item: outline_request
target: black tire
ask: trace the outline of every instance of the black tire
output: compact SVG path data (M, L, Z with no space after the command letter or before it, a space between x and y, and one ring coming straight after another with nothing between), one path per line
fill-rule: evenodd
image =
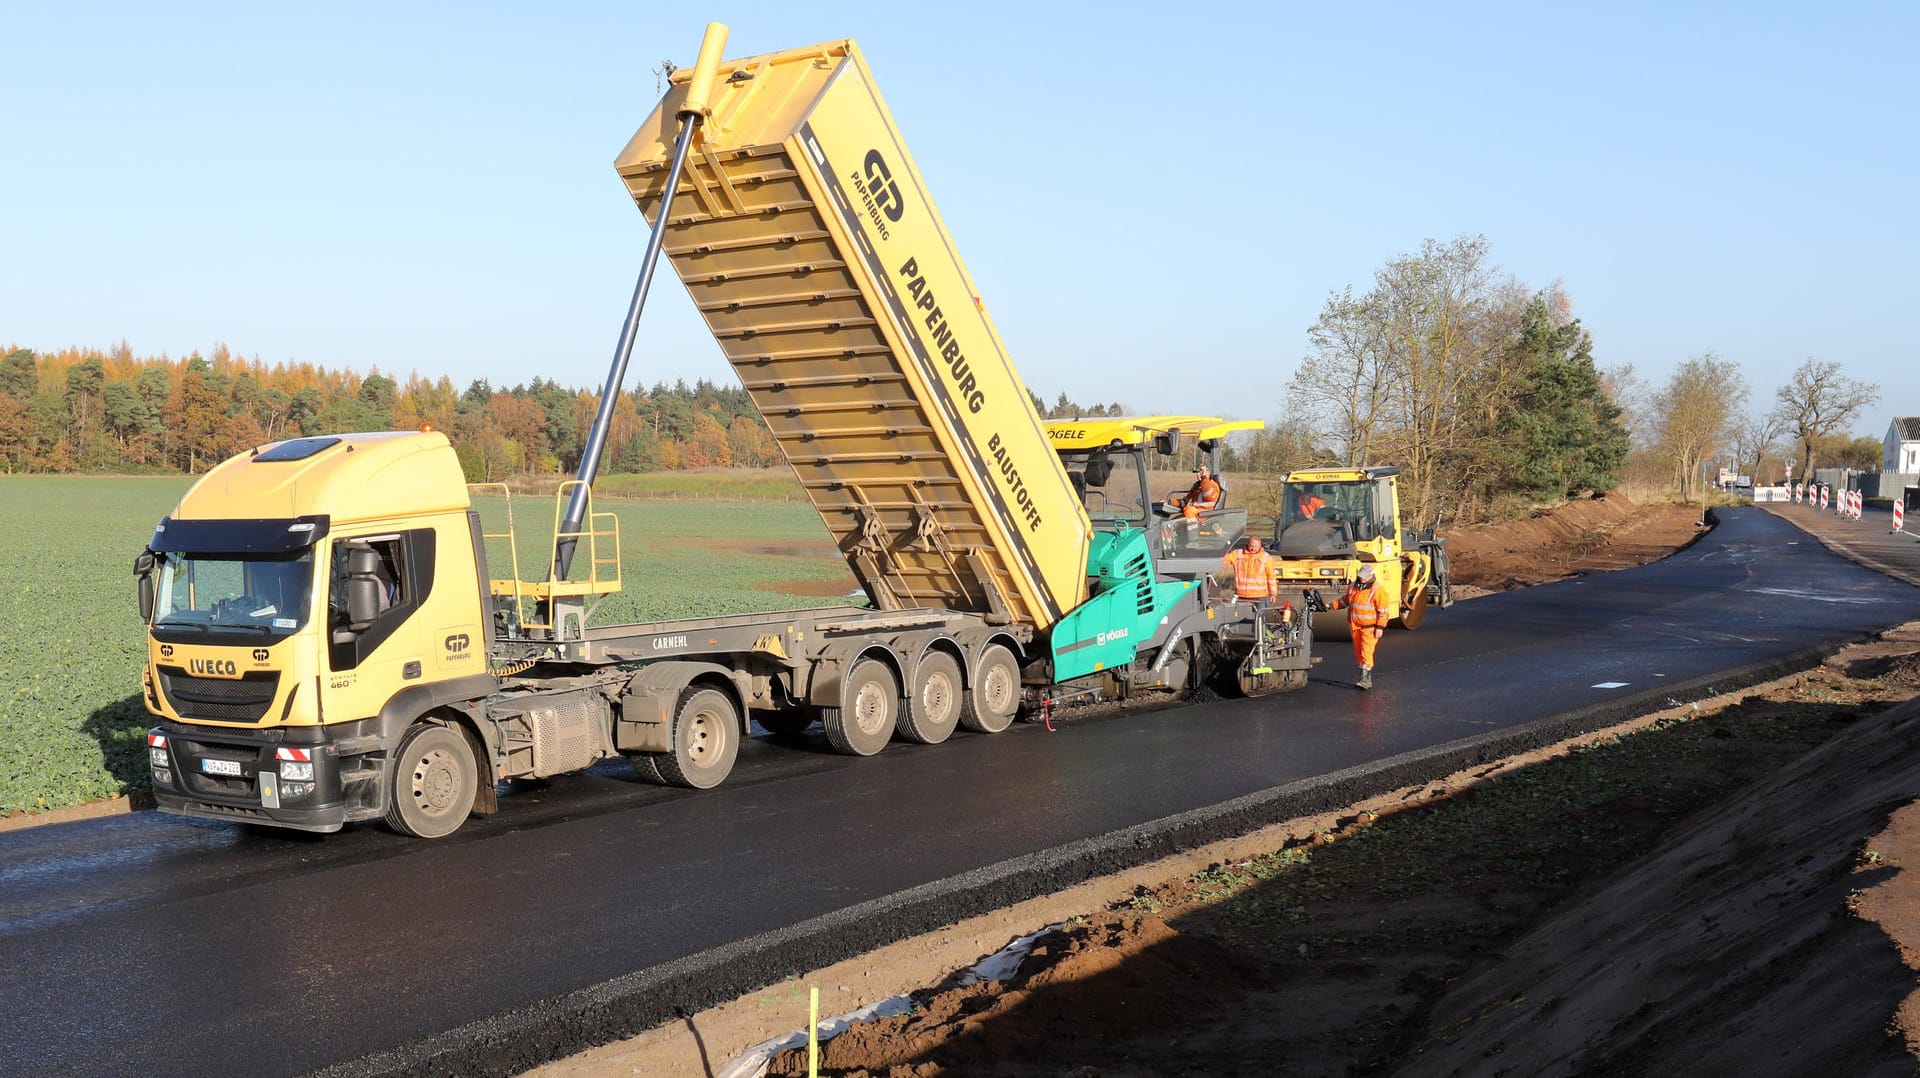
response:
M459 829L471 813L478 787L478 767L470 741L460 729L424 722L408 731L390 762L385 822L402 835L431 839L444 837Z
M898 721L899 733L908 740L928 745L941 743L953 733L959 722L965 695L959 664L952 656L942 652L933 652L922 659L916 672L914 691Z
M959 723L970 730L985 733L1002 733L1011 726L1017 713L1020 699L1020 670L1012 652L1002 644L993 644L984 650L975 666Z
M626 756L636 774L642 781L657 785L667 785L666 781L658 769L657 760L667 754L636 753Z
M773 711L762 711L755 714L753 719L776 738L795 738L807 730L815 720L815 715L807 710L796 708Z
M683 692L673 722L671 751L650 756L664 784L695 789L711 789L727 779L737 758L741 736L740 714L732 698L725 692L710 688L690 688Z
M843 754L870 756L883 750L895 732L900 710L900 685L891 668L876 659L861 659L854 664L842 686L842 706L822 710L822 725L833 748Z

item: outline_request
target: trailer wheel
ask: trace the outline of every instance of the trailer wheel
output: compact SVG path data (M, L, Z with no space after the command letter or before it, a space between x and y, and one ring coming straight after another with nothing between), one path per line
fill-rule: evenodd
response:
M1002 644L993 644L984 650L977 665L959 722L968 729L985 733L1002 733L1013 723L1018 708L1020 691L1020 671L1012 653Z
M881 751L894 734L899 713L900 689L898 680L888 665L873 659L863 659L855 663L842 686L842 707L822 710L823 728L835 750L844 754L871 756Z
M899 730L906 739L923 744L937 744L947 739L957 727L962 707L963 688L959 665L953 657L940 651L924 656L916 673L914 690L908 706L899 719Z
M418 724L406 734L390 763L386 823L402 835L431 839L449 836L466 821L474 804L478 781L477 765L467 738L457 729L431 723Z
M653 766L665 784L696 789L710 789L720 784L730 773L738 754L740 738L740 715L732 699L724 692L708 687L684 692L673 722L672 750L652 755Z

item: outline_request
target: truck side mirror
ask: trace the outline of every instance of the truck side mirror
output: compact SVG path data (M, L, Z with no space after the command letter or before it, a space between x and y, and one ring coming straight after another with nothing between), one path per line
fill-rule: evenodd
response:
M378 552L369 547L355 547L348 550L346 586L348 629L356 633L363 631L376 621L387 597L383 593L385 582L381 579L382 573L381 559Z
M134 567L137 583L139 613L143 622L151 622L156 603L156 588L152 578L152 573L156 560L152 550L146 550L136 557Z

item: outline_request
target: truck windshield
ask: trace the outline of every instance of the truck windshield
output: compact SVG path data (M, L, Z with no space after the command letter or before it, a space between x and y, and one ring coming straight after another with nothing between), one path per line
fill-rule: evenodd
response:
M1060 460L1094 524L1122 522L1138 524L1145 518L1148 499L1135 458L1126 450L1099 449L1063 451L1059 453Z
M156 637L174 640L205 640L208 636L223 635L256 639L281 639L305 625L311 603L314 558L311 547L287 554L236 556L228 554L203 556L169 552L158 556L156 601L153 625Z

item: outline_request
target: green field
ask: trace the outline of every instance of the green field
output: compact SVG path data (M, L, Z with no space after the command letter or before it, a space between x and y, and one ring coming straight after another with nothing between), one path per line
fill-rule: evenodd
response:
M113 478L0 476L0 626L0 814L59 808L146 788L144 733L151 722L138 695L144 642L130 566L159 518L169 511L191 482L184 478ZM814 509L803 503L627 501L603 498L596 508L619 516L625 588L594 613L593 624L833 604L855 586ZM546 559L553 512L551 499L524 496L513 501L524 575L537 577ZM504 516L497 499L479 503L490 531Z

